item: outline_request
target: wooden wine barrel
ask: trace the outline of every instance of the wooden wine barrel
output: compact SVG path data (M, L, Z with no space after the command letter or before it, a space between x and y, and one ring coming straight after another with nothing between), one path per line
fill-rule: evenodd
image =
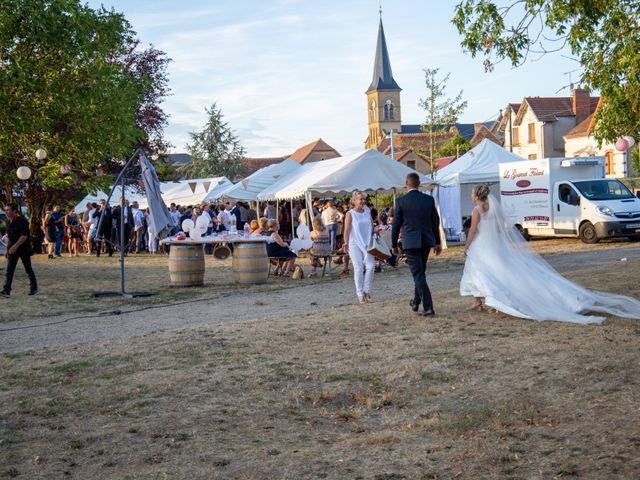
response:
M267 282L269 269L265 242L234 242L233 257L232 265L233 265L234 277L235 283L246 284L263 284Z
M183 287L199 286L203 285L205 266L203 246L199 244L193 245L180 245L172 244L170 249L169 262L169 268L171 285Z

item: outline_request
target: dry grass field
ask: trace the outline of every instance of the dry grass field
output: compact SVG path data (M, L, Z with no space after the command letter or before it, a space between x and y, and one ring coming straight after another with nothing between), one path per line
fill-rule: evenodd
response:
M610 318L602 327L526 321L503 315L466 311L469 301L451 291L437 294L437 317L430 319L414 316L404 298L309 313L302 317L285 317L222 325L3 356L0 360L0 478L51 479L372 479L629 479L640 478L640 375L640 321ZM585 285L640 297L640 272L632 262L620 262L613 266L582 266L567 276Z

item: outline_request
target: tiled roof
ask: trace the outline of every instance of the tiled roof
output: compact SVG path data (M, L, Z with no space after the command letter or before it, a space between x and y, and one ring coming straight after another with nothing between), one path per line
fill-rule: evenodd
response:
M246 177L252 174L258 170L265 167L270 165L279 163L283 161L286 157L267 157L263 158L245 158L242 160L243 168L244 166L243 176Z
M594 115L593 113L590 115L568 132L564 137L575 137L588 136L590 131L590 127Z
M313 153L326 153L330 155L326 158L332 158L340 156L339 152L325 142L321 138L301 147L296 150L289 158L301 164L305 162L309 156Z
M399 152L399 153L394 151L394 156L395 160L399 161L403 159L405 156L409 155L412 151L409 149L405 149Z
M475 145L479 144L483 139L488 139L492 141L498 145L502 146L503 142L499 140L495 134L487 127L487 123L479 123L475 125L475 132L470 142ZM492 126L493 122L487 122Z
M455 123L451 128L455 127L460 135L465 139L470 141L473 137L475 133L475 129L474 124L469 124Z
M443 157L436 159L436 164L438 169L440 169L448 165L454 161L455 159L456 161L456 156L446 156L448 157Z
M570 116L574 116L572 101L572 97L525 97L527 103L536 116L539 121L553 121L557 117ZM590 114L595 110L600 97L590 97Z
M422 133L422 126L418 124L419 125L408 125L402 124L400 133L403 134L413 134Z

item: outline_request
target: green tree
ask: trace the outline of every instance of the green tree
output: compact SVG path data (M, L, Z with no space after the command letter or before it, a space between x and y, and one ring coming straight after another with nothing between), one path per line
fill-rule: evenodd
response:
M463 0L458 4L452 21L462 36L462 47L474 57L480 54L484 55L485 70L491 71L495 63L508 59L514 67L522 65L531 54L539 55L562 51L567 46L582 66L581 84L591 89L599 90L604 98L603 106L597 113L594 134L599 141L614 141L622 135L633 135L637 140L640 129L640 4L637 0L515 0L505 3L486 0Z
M436 158L442 157L453 156L461 156L473 147L471 142L458 133L448 140L441 144L436 148L434 153Z
M426 111L426 116L425 121L422 126L422 131L429 134L428 150L427 154L430 162L431 171L433 176L435 172L435 147L439 137L447 134L451 124L455 123L466 107L468 102L462 100L462 90L453 98L446 97L446 86L450 76L449 72L440 80L436 79L440 68L430 69L424 69L427 94L426 98L420 100L419 105Z
M204 109L209 117L203 129L198 132L190 132L191 142L186 148L192 157L192 163L183 169L189 178L219 176L225 176L232 180L238 177L243 171L242 159L244 158L245 151L223 118L222 111L214 102L211 107Z
M129 24L122 14L102 8L94 10L76 0L0 0L0 201L13 201L14 194L25 195L33 233L39 233L39 220L44 204L72 199L79 192L106 186L112 181L110 175L97 175L97 171L108 173L117 169L120 161L131 153L132 146L144 144L147 138L145 130L138 122L141 104L148 111L148 94L154 87L154 79L138 68L141 62L131 56L137 44ZM28 183L18 182L15 173L17 166L29 166L33 173ZM44 148L48 154L45 160L36 159L35 150Z

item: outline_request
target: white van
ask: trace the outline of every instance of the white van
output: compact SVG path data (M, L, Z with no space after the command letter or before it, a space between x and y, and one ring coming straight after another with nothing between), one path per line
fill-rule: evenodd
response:
M552 158L500 164L500 198L502 207L509 221L516 225L526 238L530 236L548 236L579 237L584 243L594 243L604 238L627 237L640 240L640 199L636 198L626 186L616 179L604 177L604 157L582 157L578 158Z

